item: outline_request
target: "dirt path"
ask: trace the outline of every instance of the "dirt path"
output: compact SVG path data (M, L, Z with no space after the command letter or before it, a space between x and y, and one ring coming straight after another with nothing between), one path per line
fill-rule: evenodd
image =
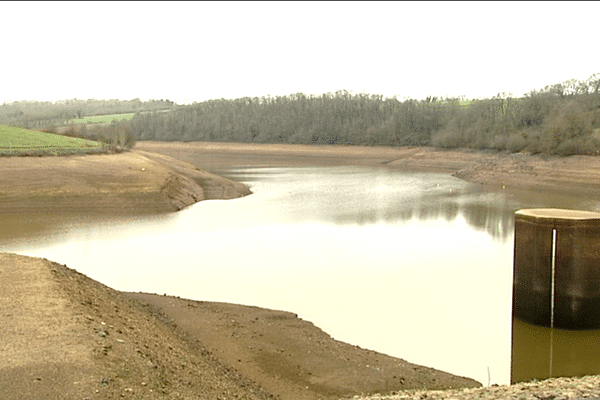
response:
M0 398L59 398L63 395L70 398L82 398L89 393L89 387L100 381L98 368L94 364L82 321L56 282L48 262L40 259L32 259L11 254L0 254L0 300L1 304L0 325Z
M113 290L66 267L43 259L0 253L0 399L45 399L335 399L341 393L348 398L363 398L357 395L374 391L391 393L397 385L410 386L442 387L446 384L474 387L473 382L335 341L319 329L289 313L230 304L201 302L156 295L124 293ZM503 399L598 398L599 377L561 378L517 385L442 391L402 390L393 395L368 397L364 399Z
M124 398L147 399L187 398L226 399L265 399L273 397L195 343L184 340L162 314L158 314L126 296L61 265L43 259L0 253L0 395L0 399L119 399Z

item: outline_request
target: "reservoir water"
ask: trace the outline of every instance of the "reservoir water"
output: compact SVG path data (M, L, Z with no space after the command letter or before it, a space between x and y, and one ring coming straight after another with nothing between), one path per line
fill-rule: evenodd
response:
M250 185L254 194L240 199L204 201L174 214L140 218L106 218L95 220L80 216L32 215L0 216L0 250L46 258L66 265L115 289L169 294L192 299L235 303L291 311L310 321L339 340L477 380L483 383L510 383L513 238L513 212L521 208L556 207L599 211L600 203L586 199L484 187L442 174L404 171L383 167L236 167L219 172Z

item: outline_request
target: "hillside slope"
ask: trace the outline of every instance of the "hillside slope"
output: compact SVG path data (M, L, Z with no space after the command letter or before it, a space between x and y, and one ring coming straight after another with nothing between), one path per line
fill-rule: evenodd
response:
M291 313L229 304L200 302L164 296L118 292L64 266L44 259L0 253L0 296L2 302L0 324L0 399L111 399L115 398L172 399L335 399L341 396L415 388L478 387L477 382L336 341L309 322L301 320Z
M10 254L0 254L0 296L3 302L0 327L1 348L0 367L0 399L96 399L135 398L151 399L184 398L219 398L264 399L272 397L201 348L185 341L176 334L173 328L158 315L120 293L63 266L46 260Z
M78 153L91 153L98 152L102 149L102 144L98 142L79 138L75 138L18 127L4 125L0 125L0 155L24 155L53 154L58 155Z

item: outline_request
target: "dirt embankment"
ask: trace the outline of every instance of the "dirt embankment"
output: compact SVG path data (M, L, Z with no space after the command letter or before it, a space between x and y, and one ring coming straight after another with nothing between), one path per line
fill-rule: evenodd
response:
M43 259L0 253L0 355L0 399L106 399L125 398L148 399L269 399L336 399L343 396L417 388L477 387L476 382L336 341L315 326L291 313L229 304L199 302L164 296L126 293L113 290L66 267Z
M301 319L293 313L225 303L201 302L149 294L134 293L130 296L163 311L181 329L201 342L228 365L232 366L242 374L283 399L305 400L316 399L333 399L365 393L386 393L406 389L423 388L476 387L481 385L471 379L459 377L437 370L409 363L403 360L335 340L310 322Z
M103 214L138 214L171 212L205 199L226 199L244 196L251 192L245 185L211 174L187 163L164 156L137 151L116 154L98 155L77 155L65 157L0 157L0 213L43 212L81 212Z
M0 399L103 399L132 398L140 399L217 398L265 399L273 397L219 360L197 343L184 340L162 314L157 313L124 295L63 266L43 259L0 253L0 296L2 303L0 318Z

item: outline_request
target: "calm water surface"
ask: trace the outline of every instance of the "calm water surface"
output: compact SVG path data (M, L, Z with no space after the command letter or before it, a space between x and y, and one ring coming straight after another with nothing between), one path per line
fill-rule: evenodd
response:
M254 194L237 200L201 202L178 213L156 217L91 220L86 218L40 215L1 217L0 250L41 257L62 263L118 290L163 293L192 299L229 302L292 311L331 334L334 338L452 373L473 378L485 384L510 382L513 233L513 214L516 209L532 207L557 207L599 210L600 204L586 199L494 190L441 174L402 171L380 167L236 168L220 172L250 185Z

